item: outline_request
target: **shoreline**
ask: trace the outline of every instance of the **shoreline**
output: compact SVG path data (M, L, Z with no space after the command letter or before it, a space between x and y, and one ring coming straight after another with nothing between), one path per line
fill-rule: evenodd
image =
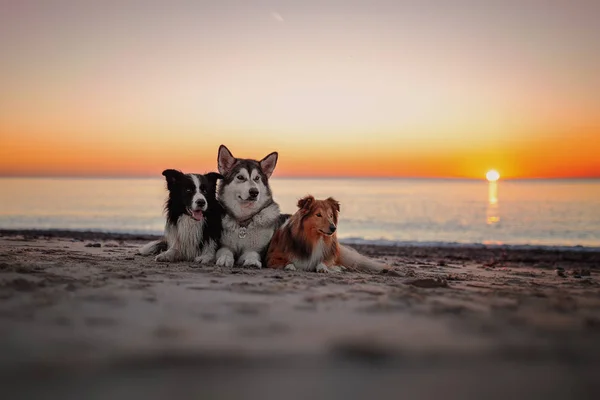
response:
M547 245L525 244L495 244L448 242L407 242L387 240L374 240L353 237L349 238L339 239L340 243L354 247L372 246L382 248L431 249L429 248L455 250L464 249L471 250L512 251L537 252L586 253L600 253L600 247L576 245ZM0 236L22 236L28 238L44 237L49 238L70 238L80 240L153 240L158 239L163 236L159 234L143 233L116 232L93 230L49 229L0 229Z

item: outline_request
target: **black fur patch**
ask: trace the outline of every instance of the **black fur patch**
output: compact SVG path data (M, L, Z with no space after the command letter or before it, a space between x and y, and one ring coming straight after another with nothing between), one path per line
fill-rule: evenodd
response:
M165 210L168 224L175 225L181 216L188 213L192 199L196 190L196 186L190 174L185 174L177 170L168 169L162 172L167 182L167 188L170 193L165 205ZM223 207L216 199L216 184L217 180L223 178L217 173L211 172L204 175L198 174L193 174L198 178L202 192L207 202L207 210L203 213L205 221L203 232L202 244L207 243L209 239L213 239L217 244L220 242L222 227L222 217L224 213ZM186 189L192 189L191 193Z
M247 170L250 176L255 169L258 173L261 180L265 187L265 195L272 200L272 192L269 184L269 180L262 170L258 161L249 159L236 159L236 163L226 176L223 177L223 182L219 185L218 194L221 199L225 188L228 184L232 183L243 169ZM226 212L232 214L230 209L225 203L220 203Z
M293 214L280 214L278 221L277 227L276 227L277 229L283 225L292 215Z
M287 236L285 240L291 244L291 249L293 253L297 256L302 259L307 259L311 256L313 249L312 243L307 242L302 240L299 240L296 236L291 233L291 229L287 226L285 230L284 236Z
M223 177L223 184L220 185L219 194L221 197L224 187L234 181L240 172L245 168L248 172L250 176L255 169L257 171L260 177L263 184L266 188L268 196L272 198L272 193L270 188L269 181L267 177L262 170L258 161L249 159L236 159L236 162L234 166L229 172L228 174Z

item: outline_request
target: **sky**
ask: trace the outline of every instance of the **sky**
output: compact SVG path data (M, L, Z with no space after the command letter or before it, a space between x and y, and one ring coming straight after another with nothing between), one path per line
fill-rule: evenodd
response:
M486 171L495 167L503 178L600 177L600 1L439 1L324 0L280 1L225 0L213 1L107 1L0 0L0 176L159 176L166 167L201 173L216 169L217 148L224 143L237 157L260 158L275 150L280 154L275 176L484 177Z

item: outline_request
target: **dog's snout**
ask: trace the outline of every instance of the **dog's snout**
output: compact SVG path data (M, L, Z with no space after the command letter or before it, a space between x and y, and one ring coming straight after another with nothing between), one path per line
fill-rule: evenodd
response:
M200 207L204 207L206 205L206 201L203 199L200 199L196 200L196 205Z
M330 224L329 229L331 233L334 233L336 230L336 226L334 224Z
M251 188L250 190L249 188L249 194L250 198L256 198L258 196L259 192L259 190L255 188Z

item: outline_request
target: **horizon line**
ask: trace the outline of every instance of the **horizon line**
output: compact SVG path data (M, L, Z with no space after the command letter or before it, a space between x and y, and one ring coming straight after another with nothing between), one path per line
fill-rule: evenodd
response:
M329 179L405 179L416 180L420 179L427 180L460 180L487 181L485 176L479 178L475 177L439 176L405 176L397 175L393 176L385 175L361 176L314 176L285 175L281 176L273 176L269 179L320 179L324 180ZM159 175L155 176L145 175L63 175L6 175L0 174L0 178L31 179L131 179L152 179L163 178ZM516 177L500 178L497 182L504 181L544 180L600 180L600 176L581 176L559 177Z

